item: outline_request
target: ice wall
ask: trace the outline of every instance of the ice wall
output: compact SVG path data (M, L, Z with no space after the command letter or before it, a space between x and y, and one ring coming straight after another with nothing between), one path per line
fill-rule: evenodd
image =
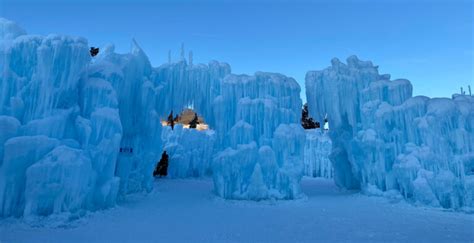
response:
M161 152L161 124L153 103L149 106L148 99L156 99L157 92L150 92L147 86L152 69L147 58L135 42L129 54L115 54L112 47L107 48L92 62L86 39L63 36L51 35L45 37L27 35L11 22L1 18L2 38L9 38L1 45L0 105L1 153L0 164L0 216L23 216L29 218L67 212L73 216L85 210L93 210L113 206L118 198L131 192L151 189L153 162ZM119 153L121 147L134 148L133 153Z
M169 162L168 173L169 177L174 178L199 177L208 176L212 175L211 163L214 153L215 131L209 130L199 131L195 129L184 129L182 125L179 124L175 126L173 131L169 126L164 127L162 134L162 138L164 145L163 150L166 150L169 155Z
M333 144L333 148L330 157L335 170L335 180L338 185L349 188L376 188L382 191L398 190L406 199L419 203L450 208L472 207L474 202L473 172L474 144L474 97L462 95L451 98L431 98L420 96L412 97L412 86L408 80L390 80L390 75L380 75L376 66L370 62L358 60L356 56L350 56L345 64L336 59L332 59L332 65L325 70L308 72L306 76L306 88L310 114L317 120L321 120L327 113L331 127L330 134Z
M331 162L329 158L329 154L331 153L332 143L327 132L321 129L311 129L305 130L306 138L304 153L304 174L307 176L313 177L334 178L334 170Z
M61 214L75 219L86 211L110 207L130 193L152 190L152 172L164 148L170 151L170 177L204 176L213 173L217 194L223 197L260 200L270 198L290 199L300 196L299 181L303 172L304 131L298 123L301 109L300 88L294 79L279 74L259 72L252 76L232 75L228 64L212 61L208 65L196 64L182 60L153 68L145 54L136 42L132 41L130 53L116 54L113 45L101 47L98 55L92 59L89 54L89 45L85 39L58 35L40 36L29 35L11 21L0 18L0 217L19 216L34 220L38 217ZM174 131L162 127L161 122L172 110L177 114L186 107L191 107L202 115L213 131L184 130L178 125Z
M289 199L301 196L299 184L303 171L303 153L305 137L303 129L299 123L302 104L299 96L300 88L295 80L280 74L257 72L254 76L242 75L228 75L221 85L221 95L215 98L214 103L215 118L219 121L216 125L218 143L217 154L214 159L212 168L216 194L226 198L259 200L268 198Z
M190 107L206 120L206 122L213 130L217 122L214 117L213 101L220 93L220 88L223 78L231 72L231 68L228 64L215 61L211 61L208 65L200 64L192 64L183 59L178 62L164 64L154 70L151 79L156 87L157 92L164 94L157 97L156 104L160 116L165 117L173 110L175 115L182 111L185 107Z

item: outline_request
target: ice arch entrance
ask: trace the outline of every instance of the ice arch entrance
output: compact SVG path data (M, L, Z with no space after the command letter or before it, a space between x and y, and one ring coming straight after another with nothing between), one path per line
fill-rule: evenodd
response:
M179 124L183 126L183 128L189 129L189 128L198 130L199 131L206 130L210 129L209 125L205 122L205 119L190 107L188 107L184 109L178 114L174 115L173 111L171 111L167 118L162 118L161 121L162 126L166 126L177 125Z
M162 134L163 148L169 155L169 160L168 175L172 178L199 177L206 176L211 176L211 167L212 157L214 153L215 131L209 129L203 117L199 116L191 108L186 108L173 118L173 126L170 125L171 121L162 120L163 129ZM194 128L190 128L190 123L196 115L198 118L199 124Z
M156 101L156 108L160 116L166 118L171 111L179 112L188 107L192 107L192 109L205 118L207 124L211 127L216 127L216 121L213 102L220 93L222 79L231 72L230 65L213 61L207 65L199 64L198 65L188 64L184 59L176 63L170 63L162 65L156 69L152 77L154 85L156 83L156 91L158 94Z
M205 118L207 122L214 130L204 133L178 127L173 131L165 127L162 133L165 148L173 150L183 163L170 174L179 177L205 174L211 170L214 179L216 194L226 198L250 199L279 198L294 198L300 196L299 182L303 165L304 133L300 125L300 113L301 109L300 88L295 80L280 74L259 72L252 76L231 74L229 65L212 61L207 65L193 65L184 61L162 65L156 69L152 79L157 96L155 108L161 117L166 117L171 110L179 110L191 104L195 110ZM205 141L206 146L184 148L192 145L194 141L178 142L186 133L186 139ZM205 161L200 168L196 169L198 157ZM187 151L193 151L198 154L191 155ZM206 169L212 163L212 168Z
M216 121L213 102L215 98L219 95L223 78L230 73L230 65L213 61L206 65L201 64L195 65L189 63L183 58L181 61L164 64L155 69L151 76L155 101L154 106L162 122L167 120L172 110L174 116L179 115L183 115L182 112L190 108L205 120L206 124L211 128L215 128ZM169 172L169 176L176 178L183 177L203 176L211 174L210 167L215 148L214 145L216 135L214 130L199 131L194 129L184 129L182 122L177 122L173 130L168 126L163 126L161 137L163 143L162 149L167 151L170 156Z
M206 120L213 129L203 133L178 126L173 131L167 127L163 128L162 136L165 149L172 151L182 163L176 163L177 167L171 169L170 175L177 177L200 176L212 171L216 193L225 198L248 199L263 199L270 198L289 199L301 196L299 183L303 168L304 132L299 123L301 106L300 87L295 80L280 74L259 72L252 76L231 74L227 64L212 63L208 66L202 65L191 66L184 62L168 64L158 67L154 82L158 85L157 92L162 95L157 98L156 106L162 117L166 117L171 110L176 110L191 104ZM208 145L196 147L196 140L203 141ZM212 163L212 169L208 166Z

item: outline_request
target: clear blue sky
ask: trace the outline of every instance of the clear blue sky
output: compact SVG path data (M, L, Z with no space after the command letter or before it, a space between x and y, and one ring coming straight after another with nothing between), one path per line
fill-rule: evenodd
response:
M257 71L279 72L295 78L301 85L304 93L304 77L307 70L319 70L329 66L331 58L336 57L345 60L347 56L354 54L365 60L371 60L378 65L381 72L392 74L392 78L406 78L413 82L415 95L440 96L450 97L451 93L458 92L460 86L474 85L473 14L473 1L467 0L441 1L409 0L315 1L212 1L180 0L176 1L126 0L117 1L107 0L87 1L71 0L57 1L49 0L0 0L0 15L17 22L31 34L46 34L53 33L73 35L86 37L92 46L101 46L108 43L115 43L117 52L128 52L132 38L136 39L148 55L153 65L157 66L167 61L167 52L171 48L174 59L178 58L180 45L184 41L186 50L193 50L195 62L207 62L213 59L230 63L234 73L253 73Z

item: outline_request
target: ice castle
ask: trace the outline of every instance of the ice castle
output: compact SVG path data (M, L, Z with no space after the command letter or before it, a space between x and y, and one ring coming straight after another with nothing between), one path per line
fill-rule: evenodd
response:
M321 122L327 113L331 129L327 132L320 130L304 130L300 124L302 102L300 96L300 86L293 78L275 73L258 72L253 75L235 75L228 64L214 61L207 64L194 64L185 60L152 67L146 55L134 40L129 54L117 54L112 46L101 47L99 55L91 58L87 39L54 35L42 36L30 35L10 20L0 19L0 217L19 217L32 218L64 213L81 216L85 211L110 207L130 193L152 190L153 183L152 172L164 149L170 154L170 178L211 176L214 182L214 193L222 198L247 200L292 199L303 197L299 182L304 174L332 178L341 187L389 197L400 196L412 202L455 209L474 207L474 96L457 94L451 98L412 97L412 86L408 80L390 80L390 75L381 75L371 62L361 61L354 56L349 57L346 64L334 58L330 67L322 71L309 71L306 76L306 94L311 115ZM160 122L171 110L179 111L191 105L209 124L209 130L199 131L178 125L172 130Z

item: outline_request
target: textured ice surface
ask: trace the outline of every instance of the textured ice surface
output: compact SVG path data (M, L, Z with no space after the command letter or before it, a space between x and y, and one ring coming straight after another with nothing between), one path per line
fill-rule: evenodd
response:
M212 130L199 131L195 129L184 129L183 126L178 124L174 127L174 131L168 126L163 128L162 134L162 138L164 145L163 150L166 150L169 155L169 160L168 175L173 178L198 177L207 176L211 176L211 163L214 150L215 132Z
M320 121L329 113L331 143L325 135L316 130L305 132L299 124L301 111L300 87L294 79L275 73L258 72L253 75L233 75L228 64L213 61L208 64L193 64L183 59L154 68L136 42L132 41L130 53L116 54L112 45L101 48L101 52L91 60L86 39L59 35L39 36L28 35L11 21L0 19L0 191L0 217L23 216L28 219L62 213L75 217L87 211L110 207L128 194L152 189L152 171L165 148L170 155L170 177L208 176L212 174L215 194L225 198L260 200L272 198L289 199L301 197L300 180L304 172L316 176L330 177L332 170L326 156L330 148L335 181L339 185L383 194L395 192L422 204L456 208L474 206L473 98L461 95L448 99L411 98L411 84L405 80L390 81L388 75L379 75L377 69L369 62L362 62L351 56L346 65L335 59L329 69L319 72L308 72L307 87L309 107L312 116ZM172 132L160 123L172 110L176 114L187 107L191 107L209 123L210 131L187 130L178 125Z
M225 77L221 86L222 93L214 101L216 120L222 122L216 124L218 152L214 159L212 168L216 193L224 198L249 199L281 198L290 199L301 196L299 184L303 171L303 154L305 137L303 129L299 124L301 106L300 88L296 81L281 74L257 72L254 76L242 75L229 75Z
M327 132L321 129L311 129L305 130L306 136L306 140L304 152L304 174L308 176L315 177L333 178L334 170L331 162L329 158L329 154L331 153L332 145L331 141Z
M5 41L14 39L19 36L21 35L25 35L26 31L12 21L2 18L0 18L0 40Z
M422 96L412 97L412 86L408 80L390 80L390 75L379 75L377 67L370 62L358 60L356 56L350 56L345 64L333 58L331 67L321 71L307 73L306 78L307 97L311 116L321 121L327 113L331 127L330 134L333 146L330 157L335 169L335 180L338 185L349 188L367 188L373 186L382 191L397 190L406 198L422 204L437 205L448 208L472 207L474 202L473 174L474 144L474 96L458 95L451 98L430 98Z
M232 75L228 64L212 61L208 65L188 63L183 59L175 63L168 63L156 68L152 67L147 57L134 40L131 45L131 52L124 54L115 53L113 45L102 47L100 53L91 60L87 39L54 35L43 36L28 35L13 22L1 19L0 74L0 175L0 217L23 216L28 219L62 213L75 217L83 214L84 210L95 210L111 206L129 193L152 190L152 171L165 148L170 155L170 177L206 176L213 174L217 194L226 198L259 199L276 198L294 198L300 196L299 182L303 171L304 132L298 124L301 106L300 88L294 79L279 74L259 72L252 76ZM190 106L206 120L212 130L202 131L184 129L178 125L174 131L161 125L161 121L173 110L176 114Z
M153 161L161 149L161 125L153 107L142 105L142 90L146 91L145 76L150 73L151 68L146 57L135 44L130 54L119 55L108 51L91 63L87 41L81 38L51 35L45 37L27 35L7 21L8 27L2 27L3 38L11 38L9 42L2 46L1 59L3 63L0 87L0 127L2 131L0 138L1 146L0 209L0 216L43 216L64 212L78 212L83 209L98 209L114 205L119 195L124 195L130 192L151 189L152 178L149 172L154 165ZM136 147L133 154L119 153L120 146Z

